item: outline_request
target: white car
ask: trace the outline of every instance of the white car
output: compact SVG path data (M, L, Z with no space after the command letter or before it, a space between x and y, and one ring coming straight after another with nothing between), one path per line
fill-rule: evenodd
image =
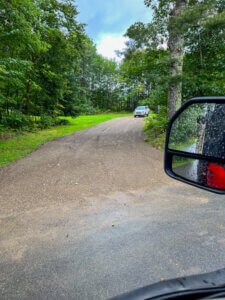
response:
M149 116L148 115L150 111L149 107L147 106L137 106L139 107L135 108L134 113L134 117L140 116L143 117Z

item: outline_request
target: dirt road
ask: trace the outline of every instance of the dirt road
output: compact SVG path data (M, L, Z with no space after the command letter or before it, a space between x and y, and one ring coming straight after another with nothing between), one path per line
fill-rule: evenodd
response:
M162 153L143 142L143 120L125 117L107 122L90 129L46 143L36 151L8 167L0 170L0 202L1 206L0 233L1 240L0 249L0 299L104 299L135 288L140 287L161 279L213 270L224 266L225 226L224 216L225 210L224 198L183 185L171 180L164 175L162 164Z
M161 183L166 182L167 179L162 170L162 154L158 151L148 146L143 140L143 119L133 119L129 117L125 117L120 119L116 119L73 135L64 137L47 143L35 152L22 159L15 164L1 171L0 172L0 184L1 198L4 202L1 213L2 215L15 214L40 207L72 201L79 205L85 202L86 197L96 197L100 195L107 195L114 192L124 191L126 192L151 187L153 188Z

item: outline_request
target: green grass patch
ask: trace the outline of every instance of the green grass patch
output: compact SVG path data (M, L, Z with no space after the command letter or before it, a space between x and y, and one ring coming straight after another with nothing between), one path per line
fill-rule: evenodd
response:
M181 151L192 146L192 145L197 143L197 139L195 138L190 138L186 141L173 143L169 143L169 148L175 150L179 150Z
M1 132L0 141L0 167L4 166L19 159L19 158L23 157L35 149L46 141L62 136L70 134L94 126L98 124L112 119L126 116L130 116L131 114L116 114L105 114L85 116L81 116L77 118L63 117L63 119L67 119L70 123L67 125L52 127L48 129L34 132L26 132L4 131Z
M183 157L175 156L173 156L172 167L174 169L181 166L185 166L186 165L194 162L195 160L195 159Z

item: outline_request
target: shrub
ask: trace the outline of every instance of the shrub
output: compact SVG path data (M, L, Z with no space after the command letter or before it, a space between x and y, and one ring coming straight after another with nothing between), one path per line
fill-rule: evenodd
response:
M34 126L34 122L32 118L31 117L18 112L12 112L8 115L3 116L2 120L1 121L2 125L6 128L18 130L29 130L33 128Z
M66 125L70 122L68 120L64 119L56 118L46 115L41 115L37 123L38 128L42 129L46 129L52 126L57 126Z
M42 129L46 129L54 125L54 120L51 116L45 115L41 115L38 121L37 122L38 128Z
M168 119L166 111L166 108L162 108L160 112L161 113L155 114L151 113L147 119L146 117L145 132L145 140L154 146L161 149L163 147L165 140L165 134L169 119Z
M61 119L57 118L56 117L54 125L57 126L68 125L69 123L69 121L65 119Z
M165 110L164 107L158 114L154 114L152 113L148 115L150 116L146 119L145 130L146 131L148 131L156 137L161 134L165 132L169 121Z

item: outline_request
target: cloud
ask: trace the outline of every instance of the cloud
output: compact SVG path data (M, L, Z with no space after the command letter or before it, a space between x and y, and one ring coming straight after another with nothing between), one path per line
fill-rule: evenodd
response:
M79 21L86 23L87 25L86 29L91 38L95 40L100 38L100 36L109 32L112 34L118 34L122 32L124 34L126 30L129 26L135 22L139 21L146 22L151 22L152 14L151 10L144 5L144 0L76 0L77 7L80 13L78 17Z
M97 49L99 53L108 58L114 59L118 61L122 60L116 56L115 51L118 50L123 50L126 39L123 36L129 27L129 26L138 21L146 23L151 21L152 15L151 10L144 5L144 0L76 0L75 3L77 6L80 13L78 16L79 21L87 24L86 29L87 34L92 38L97 45Z
M123 37L122 34L118 34L118 35L108 33L101 36L101 37L97 43L97 49L98 53L102 55L107 58L116 60L117 62L121 61L121 57L120 59L116 54L115 51L118 50L122 51L125 47L125 43L127 39L128 38Z

